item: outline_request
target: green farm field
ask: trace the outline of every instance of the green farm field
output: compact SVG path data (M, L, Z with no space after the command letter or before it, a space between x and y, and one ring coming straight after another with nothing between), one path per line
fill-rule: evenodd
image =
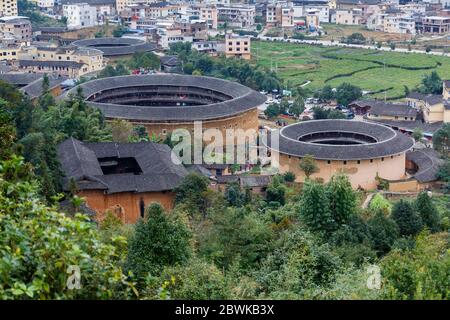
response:
M411 53L404 53L350 48L328 47L289 43L261 41L252 41L252 58L254 62L269 68L277 66L278 75L291 86L297 86L312 81L305 87L314 90L322 87L327 84L335 87L344 82L359 86L364 90L372 92L371 97L385 97L392 99L398 99L405 95L405 86L412 91L419 85L424 75L436 71L442 79L450 79L450 57L439 56Z

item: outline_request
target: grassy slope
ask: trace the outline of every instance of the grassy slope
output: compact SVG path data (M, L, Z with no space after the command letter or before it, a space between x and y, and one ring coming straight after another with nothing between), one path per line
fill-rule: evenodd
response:
M313 81L308 87L312 89L323 87L325 83L336 86L343 82L349 82L370 91L377 91L390 88L386 93L388 98L398 97L404 94L404 85L411 90L418 86L423 76L436 70L443 79L450 79L450 58L446 57L408 53L384 52L373 50L341 48L328 48L315 46L294 44L287 43L254 41L252 45L252 51L254 62L258 54L257 63L270 68L272 58L275 67L275 60L278 64L278 72L283 79L288 80L294 85L302 84L308 80ZM427 67L431 69L413 70L407 70L398 67ZM352 75L337 78L327 81L330 77L359 71ZM385 62L387 66L385 70L381 64ZM383 92L374 96L384 96ZM373 69L363 70L371 66Z

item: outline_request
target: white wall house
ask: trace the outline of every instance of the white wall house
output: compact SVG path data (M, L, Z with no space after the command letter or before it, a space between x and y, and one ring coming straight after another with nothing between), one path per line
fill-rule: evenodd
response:
M67 18L67 24L68 28L73 29L89 27L95 26L97 23L97 12L96 7L90 5L86 3L79 3L77 4L63 5L63 16Z

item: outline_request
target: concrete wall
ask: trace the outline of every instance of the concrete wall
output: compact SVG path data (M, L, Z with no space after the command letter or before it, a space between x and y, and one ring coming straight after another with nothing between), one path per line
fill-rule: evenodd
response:
M329 160L316 160L319 171L310 177L323 179L324 182L328 182L334 174L341 172L347 174L352 185L355 188L361 187L365 189L375 189L377 186L376 178L377 174L382 178L389 180L399 180L405 178L405 153L391 157L389 156L382 159L360 160L359 164L357 160L347 161L344 165L344 161L339 161ZM296 182L302 182L306 179L303 171L299 168L300 158L283 154L279 154L279 161L281 174L291 170L296 176Z
M140 199L142 198L146 208L153 203L160 203L167 211L173 208L175 195L171 192L154 192L136 193L128 192L109 194L104 194L102 190L85 190L78 193L78 195L86 199L86 203L89 207L97 212L97 220L101 221L108 210L114 213L126 224L134 223L140 218Z

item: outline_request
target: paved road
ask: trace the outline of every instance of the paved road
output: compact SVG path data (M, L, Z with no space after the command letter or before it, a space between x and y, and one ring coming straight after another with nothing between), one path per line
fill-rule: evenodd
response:
M329 47L344 47L355 48L372 49L383 51L391 51L407 53L417 53L422 54L442 56L446 56L450 57L450 53L437 52L431 51L428 53L424 50L417 50L413 49L410 51L406 48L397 48L392 51L390 47L382 46L381 48L377 48L373 45L367 45L347 44L334 41L334 42L327 40L311 40L285 39L282 37L267 37L262 35L258 35L258 39L266 41L271 41L276 40L284 42L297 43L304 44L321 45Z

